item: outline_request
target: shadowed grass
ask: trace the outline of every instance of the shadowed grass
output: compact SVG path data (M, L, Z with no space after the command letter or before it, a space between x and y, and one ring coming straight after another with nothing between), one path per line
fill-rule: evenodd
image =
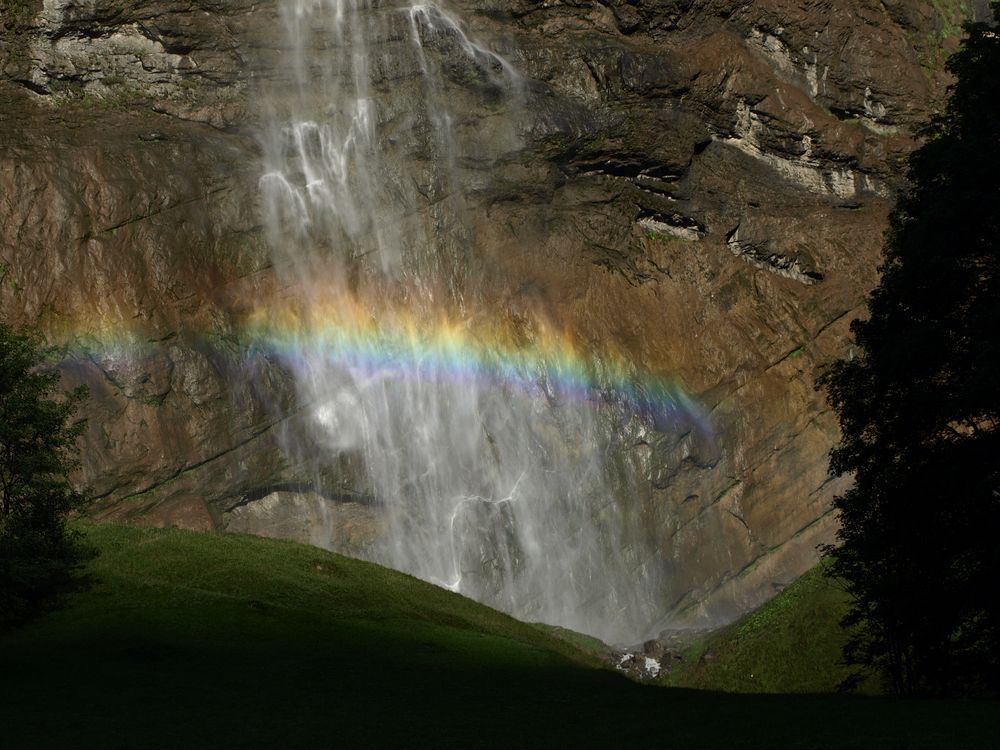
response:
M586 747L603 746L877 748L986 747L998 740L994 702L935 703L835 697L737 696L640 686L593 666L592 657L545 631L404 575L307 547L259 538L90 525L83 530L101 554L90 564L91 589L67 598L66 607L0 639L0 723L4 748L89 747Z

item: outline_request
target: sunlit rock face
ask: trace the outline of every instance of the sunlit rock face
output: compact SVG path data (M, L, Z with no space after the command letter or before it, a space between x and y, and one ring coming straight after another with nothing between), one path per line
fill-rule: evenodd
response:
M777 0L753 3L365 2L94 2L27 3L7 24L0 49L0 302L5 320L34 320L65 347L64 373L92 387L82 480L94 487L97 517L283 535L395 565L526 617L577 627L612 640L634 642L663 628L725 620L761 601L815 560L815 546L833 535L825 459L837 429L813 383L818 366L848 352L847 327L874 281L885 218L916 123L925 116L943 82L929 65L948 25L925 3L854 0L823 11Z

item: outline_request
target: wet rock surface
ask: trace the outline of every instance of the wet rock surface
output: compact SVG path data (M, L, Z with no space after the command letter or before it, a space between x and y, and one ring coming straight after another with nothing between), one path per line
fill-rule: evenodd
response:
M848 326L875 281L885 220L916 125L931 110L945 82L931 60L945 34L945 22L929 2L755 2L464 0L450 4L477 36L488 39L525 77L518 101L494 97L447 36L426 47L440 60L463 116L455 128L493 146L486 153L465 151L456 168L469 200L470 242L450 260L506 316L540 308L597 350L621 350L638 366L675 377L705 405L716 431L710 444L684 432L612 420L621 471L640 476L631 501L666 558L635 563L667 566L671 605L658 626L726 620L758 604L813 563L816 544L832 539L831 497L843 486L826 478L827 451L837 438L835 422L813 385L817 367L848 352ZM65 378L91 386L82 480L94 488L96 517L284 535L309 541L334 516L360 548L378 531L377 509L349 500L368 494L356 456L330 457L298 435L305 416L286 370L242 340L240 324L259 302L295 296L273 268L257 209L256 87L280 78L273 2L7 1L0 46L0 310L6 321L33 321L66 346ZM423 96L414 67L386 62L374 94L386 114L380 128L387 160L426 160L420 122L400 115ZM405 221L434 221L437 186L426 184ZM671 657L644 653L630 656L639 672ZM306 481L312 491L281 490Z
M650 681L669 674L683 663L685 648L712 633L710 629L663 630L659 635L640 644L628 647L619 646L612 648L608 655L607 660L610 666L638 681Z
M378 509L360 499L345 497L328 498L311 491L273 491L259 499L245 499L239 504L225 509L223 518L227 530L231 532L255 534L306 542L344 554L362 557L380 533Z

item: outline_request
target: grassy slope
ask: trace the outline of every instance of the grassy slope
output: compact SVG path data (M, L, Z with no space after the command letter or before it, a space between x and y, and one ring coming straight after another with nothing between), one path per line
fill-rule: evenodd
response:
M992 703L923 703L840 697L736 696L639 686L588 665L588 657L544 631L408 577L311 548L271 540L106 526L85 529L102 554L91 564L92 589L69 598L67 607L0 639L0 723L3 747L314 747L318 746L549 747L557 746L788 747L984 747L1000 741Z
M684 654L684 660L663 680L670 685L735 692L796 693L832 693L849 672L839 659L846 636L838 623L847 610L847 596L816 567L759 609L720 632L693 644Z

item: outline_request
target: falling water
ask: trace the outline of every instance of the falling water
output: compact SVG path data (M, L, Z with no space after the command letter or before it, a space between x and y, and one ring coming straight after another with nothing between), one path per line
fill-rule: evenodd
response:
M295 294L280 311L266 311L261 324L296 375L301 401L311 408L311 438L335 465L338 456L358 456L383 530L364 555L525 618L563 625L615 641L641 638L661 612L662 571L641 548L638 512L629 513L621 482L609 480L608 431L597 416L599 401L582 381L597 378L610 366L595 362L581 365L581 355L540 319L533 321L528 339L513 334L483 309L470 271L477 263L459 165L464 158L519 148L513 116L486 143L459 129L458 117L449 105L455 96L477 97L513 112L519 106L521 82L511 63L467 32L461 22L438 5L358 0L280 0L286 75L267 89L263 176L260 180L264 217L276 265Z

